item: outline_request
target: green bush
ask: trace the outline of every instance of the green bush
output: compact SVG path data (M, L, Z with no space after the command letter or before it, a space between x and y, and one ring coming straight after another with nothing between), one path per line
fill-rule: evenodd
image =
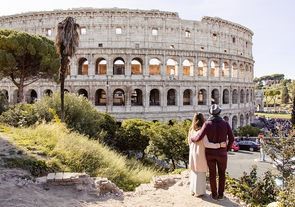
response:
M6 96L1 90L0 93L0 115L5 111L8 109L8 101Z
M295 176L293 175L288 178L286 187L280 191L278 199L281 207L287 207L291 206L295 204Z
M15 127L22 126L30 126L34 124L38 121L38 115L33 105L29 104L17 104L17 105L2 113L0 117L0 122L6 123L10 125Z
M260 129L259 128L248 125L247 126L241 127L240 126L237 130L237 135L242 136L244 136L257 137L260 132Z
M157 174L157 171L150 168L145 167L141 164L133 160L129 160L106 147L95 140L90 140L86 137L77 133L71 132L62 124L56 123L50 124L40 124L33 128L9 128L5 127L4 133L14 139L15 143L19 146L28 150L26 151L38 151L44 153L46 156L46 165L43 166L45 170L47 165L63 171L80 172L86 172L93 176L97 176L106 177L116 183L120 187L125 190L134 190L134 188L140 184L149 182L153 175ZM38 172L38 167L31 169Z
M275 185L274 180L274 176L268 171L265 173L263 178L261 179L257 177L256 167L254 167L248 176L248 174L244 172L244 175L240 179L236 179L227 177L226 184L226 191L230 193L239 198L251 206L257 206L255 207L265 206L270 203L275 201L278 194L278 190Z

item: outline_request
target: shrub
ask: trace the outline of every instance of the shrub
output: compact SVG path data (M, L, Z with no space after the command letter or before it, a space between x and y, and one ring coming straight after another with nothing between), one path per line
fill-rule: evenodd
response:
M237 131L237 135L242 136L244 136L257 137L260 132L260 129L259 128L248 125L247 126L239 127Z
M8 101L6 96L1 90L0 93L0 115L5 111L8 109Z
M37 122L38 120L38 114L37 114L35 109L34 109L33 105L29 104L17 104L17 105L2 113L0 117L0 122L6 123L10 125L15 127L22 126L30 126Z
M287 207L291 206L295 204L295 176L293 175L288 178L286 187L281 191L280 191L278 199L281 207Z
M86 137L74 132L70 132L63 124L54 123L52 124L41 124L33 128L11 128L8 132L7 128L5 133L9 136L13 138L16 144L28 149L28 151L35 150L42 152L47 156L46 161L46 166L54 166L55 169L59 169L66 171L86 172L93 176L97 176L106 177L116 183L117 185L125 190L134 190L135 187L142 183L149 182L153 175L157 174L157 171L150 168L145 167L141 164L133 160L128 160L124 157L112 151L107 147L102 145L95 140L90 140Z

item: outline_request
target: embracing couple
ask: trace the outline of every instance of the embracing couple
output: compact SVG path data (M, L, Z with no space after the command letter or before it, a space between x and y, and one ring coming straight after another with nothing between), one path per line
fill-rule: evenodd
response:
M203 196L206 192L206 174L208 167L209 169L210 187L212 192L211 197L215 200L224 198L225 177L225 173L227 165L227 151L229 151L234 140L234 137L230 125L220 117L221 109L217 104L213 104L209 110L210 116L206 122L202 113L196 113L193 118L188 137L190 147L189 158L189 165L191 170L190 175L190 190L193 196ZM216 172L216 166L218 170L218 189L217 191Z

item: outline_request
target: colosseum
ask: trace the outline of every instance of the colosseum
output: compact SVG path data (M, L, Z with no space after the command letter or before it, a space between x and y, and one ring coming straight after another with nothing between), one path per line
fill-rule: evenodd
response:
M203 17L200 21L180 19L178 13L155 10L136 10L112 8L108 9L81 8L77 9L32 12L0 17L0 28L13 29L46 36L50 39L55 40L57 24L68 16L73 16L80 27L80 44L77 52L71 61L66 80L66 91L81 94L88 98L98 110L112 114L118 120L129 118L140 118L148 120L154 120L165 121L174 119L179 120L191 119L194 112L202 112L208 116L208 107L213 102L218 103L223 107L222 116L227 117L233 128L249 124L253 118L255 109L254 100L252 41L253 32L244 26L216 17ZM40 81L28 86L25 90L26 101L31 102L60 89L56 83L47 81ZM17 88L8 80L1 80L0 89L5 92L10 103L15 103L17 94Z

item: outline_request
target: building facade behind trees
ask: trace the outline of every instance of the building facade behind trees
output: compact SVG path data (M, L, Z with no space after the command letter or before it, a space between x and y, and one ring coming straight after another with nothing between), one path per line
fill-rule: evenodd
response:
M33 12L0 17L0 29L12 29L24 31L33 34L40 34L54 40L57 30L56 25L68 16L73 16L80 27L80 44L75 56L71 61L70 66L67 71L66 86L67 91L80 94L89 99L98 110L110 113L120 120L128 118L140 118L148 120L168 121L173 119L180 120L191 119L194 112L201 112L207 115L209 106L213 102L221 105L223 109L222 116L229 118L230 125L234 128L248 124L253 118L255 109L254 96L252 42L253 32L244 26L225 20L213 17L204 17L199 21L181 19L177 13L154 10L104 9L82 8L78 9L46 11L42 12ZM26 99L28 103L59 90L58 84L44 80L30 85L25 89ZM6 95L10 103L16 103L17 89L9 80L1 80L0 88Z

